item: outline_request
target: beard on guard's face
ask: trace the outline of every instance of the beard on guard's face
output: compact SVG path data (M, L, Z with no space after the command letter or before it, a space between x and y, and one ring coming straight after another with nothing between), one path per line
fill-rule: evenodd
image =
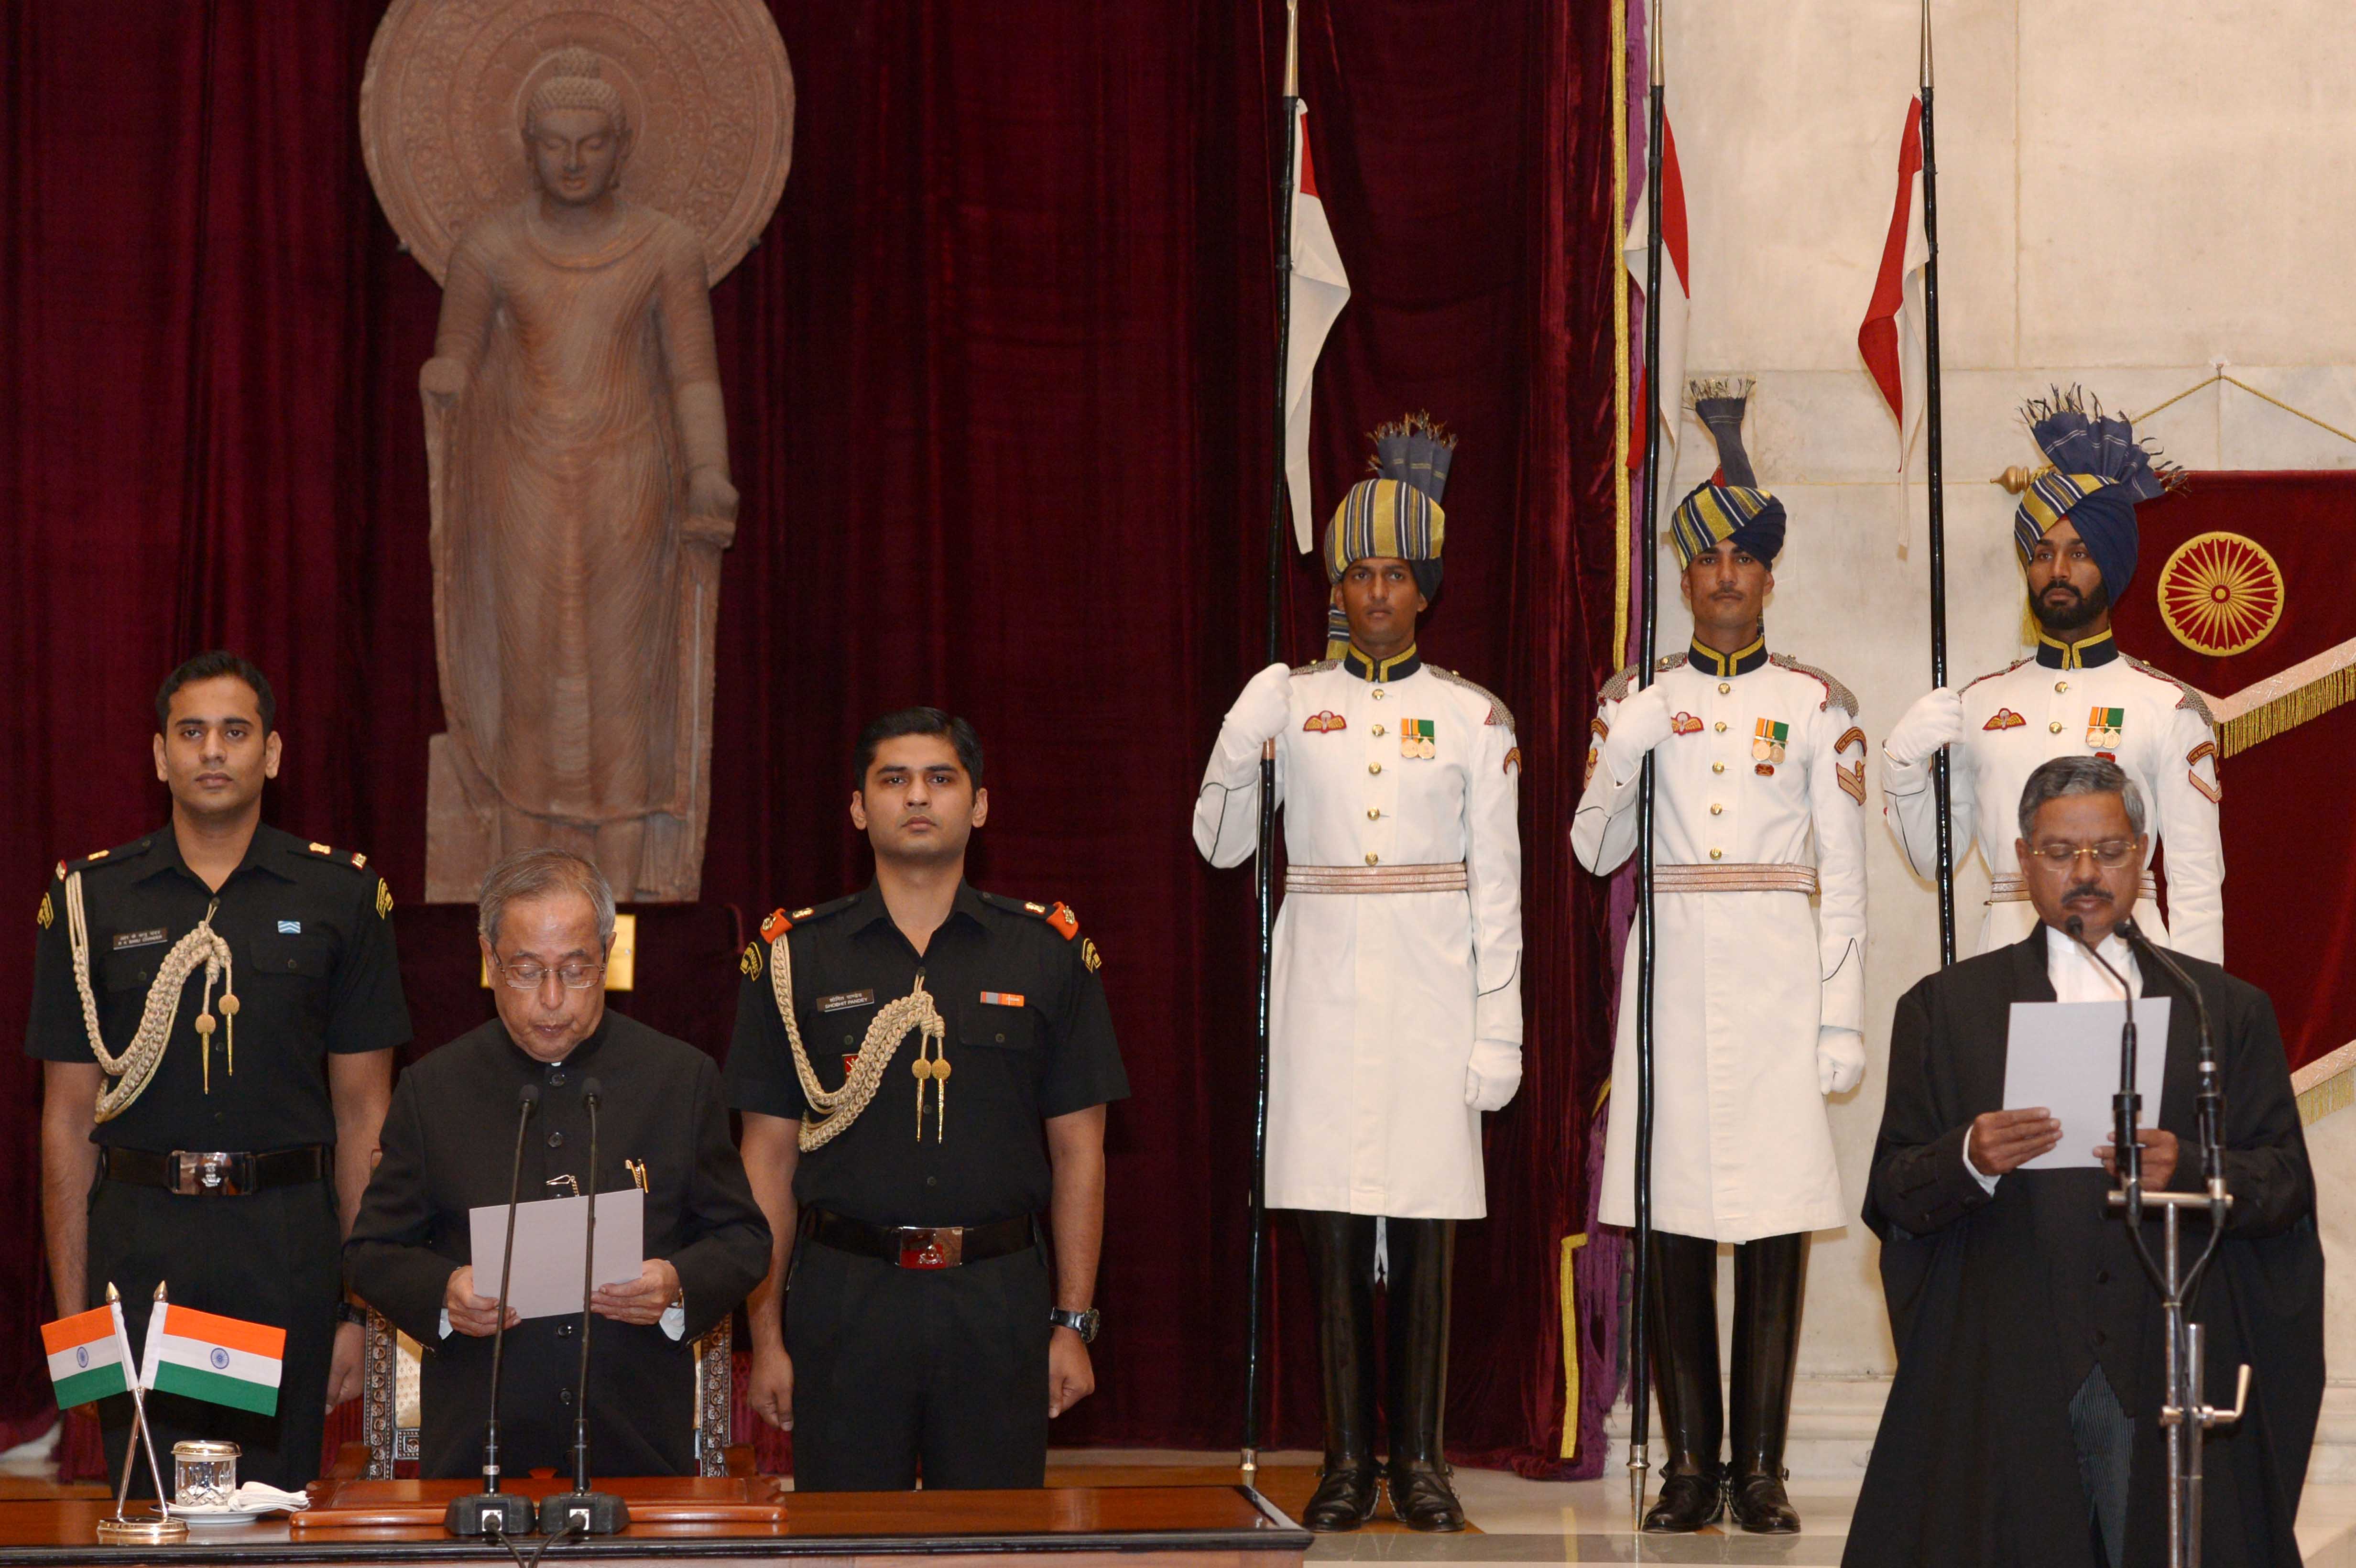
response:
M2086 625L2110 607L2106 591L2099 586L2090 594L2082 593L2073 584L2056 579L2032 600L2032 610L2039 623L2046 631L2058 633L2075 630Z

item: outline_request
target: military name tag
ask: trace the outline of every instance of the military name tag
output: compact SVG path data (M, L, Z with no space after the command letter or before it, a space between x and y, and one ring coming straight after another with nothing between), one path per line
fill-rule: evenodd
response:
M153 928L148 930L117 934L112 940L112 949L118 952L163 943L166 938L166 928Z
M826 996L817 999L816 1006L819 1013L825 1014L873 1005L875 994L872 987L860 990Z

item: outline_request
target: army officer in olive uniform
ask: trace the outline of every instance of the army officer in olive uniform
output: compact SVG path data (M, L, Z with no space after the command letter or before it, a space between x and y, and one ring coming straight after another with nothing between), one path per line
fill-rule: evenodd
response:
M858 741L851 815L875 851L876 880L859 895L771 916L744 956L745 982L726 1078L730 1103L743 1112L744 1161L779 1245L770 1277L748 1306L755 1357L747 1401L766 1421L794 1429L797 1487L810 1489L981 1488L1042 1485L1049 1420L1092 1391L1093 1296L1103 1218L1105 1104L1128 1093L1093 945L1068 909L979 892L963 880L967 842L987 816L980 743L965 721L920 707L873 720Z
M269 1416L157 1394L146 1405L159 1455L180 1437L207 1436L240 1443L241 1476L292 1488L318 1474L324 1412L359 1392L360 1329L339 1319L341 1238L358 1204L391 1087L392 1051L411 1037L390 924L391 893L363 856L285 833L261 822L261 796L284 755L271 683L245 659L220 651L197 656L167 677L156 698L155 769L173 798L170 823L134 842L59 865L41 901L27 1053L43 1061L42 1205L51 1278L60 1315L100 1305L110 1282L119 1287L133 1343L141 1344L157 1284L180 1304L283 1328L286 1334L278 1409ZM120 1466L131 1424L130 1399L101 1405L111 1466Z
M496 1271L476 1272L470 1248L470 1210L507 1202L525 1088L538 1087L538 1104L522 1125L520 1190L526 1201L587 1191L594 1094L599 1195L644 1187L644 1255L636 1279L599 1283L591 1298L594 1351L587 1397L589 1454L596 1475L628 1476L694 1473L694 1342L729 1315L766 1270L771 1241L730 1136L717 1067L701 1051L605 1008L604 979L616 918L610 886L590 862L547 847L509 855L486 876L478 903L479 947L496 979L497 1018L436 1050L403 1072L383 1126L382 1154L346 1250L352 1287L422 1345L420 1474L432 1478L467 1476L481 1467L499 1284ZM500 1392L501 1467L509 1473L564 1466L573 1437L583 1322L579 1311L521 1321L510 1305Z

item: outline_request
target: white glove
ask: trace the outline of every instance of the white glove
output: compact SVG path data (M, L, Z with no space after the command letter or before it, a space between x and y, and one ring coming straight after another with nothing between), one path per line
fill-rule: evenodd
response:
M1867 1064L1864 1042L1859 1031L1825 1025L1819 1029L1816 1053L1821 1094L1829 1095L1844 1093L1857 1086L1862 1081Z
M1912 704L1885 741L1883 749L1888 761L1901 766L1914 766L1930 761L1941 748L1963 738L1964 722L1960 693L1952 688L1934 688Z
M1252 677L1226 715L1226 723L1256 750L1282 731L1289 718L1290 669L1280 663L1268 666Z
M1633 693L1621 703L1610 721L1610 731L1601 750L1615 783L1633 776L1645 755L1671 734L1671 714L1665 693L1657 683Z
M1522 1048L1516 1043L1481 1039L1474 1043L1466 1072L1465 1104L1479 1112L1493 1112L1502 1109L1515 1095L1522 1077Z

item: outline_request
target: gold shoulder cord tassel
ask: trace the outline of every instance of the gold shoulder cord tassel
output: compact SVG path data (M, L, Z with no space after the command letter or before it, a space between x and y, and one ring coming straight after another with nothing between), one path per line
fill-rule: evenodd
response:
M212 1010L214 985L221 985L220 1015L230 1021L225 1036L230 1071L233 1073L233 1021L240 1006L233 990L232 959L229 944L210 925L219 900L212 901L203 920L164 955L146 997L139 1025L123 1052L117 1056L106 1049L90 976L90 944L80 870L66 880L66 898L73 969L88 1038L103 1073L116 1081L99 1097L94 1120L103 1124L129 1107L144 1092L164 1055L183 986L200 961L206 973L202 1008L193 1024L204 1050L202 1075L206 1093L209 1093L209 1045L218 1023Z
M805 1154L818 1148L849 1127L873 1100L899 1042L911 1029L921 1029L923 1037L912 1071L918 1079L918 1137L921 1134L924 1083L937 1075L945 1082L948 1063L932 1059L946 1038L946 1023L919 976L910 994L884 1005L872 1021L842 1088L830 1093L819 1084L801 1036L793 1005L790 950L785 932L771 943L770 970L773 995L787 1034L798 1081L817 1119L806 1116L798 1134L798 1148Z

